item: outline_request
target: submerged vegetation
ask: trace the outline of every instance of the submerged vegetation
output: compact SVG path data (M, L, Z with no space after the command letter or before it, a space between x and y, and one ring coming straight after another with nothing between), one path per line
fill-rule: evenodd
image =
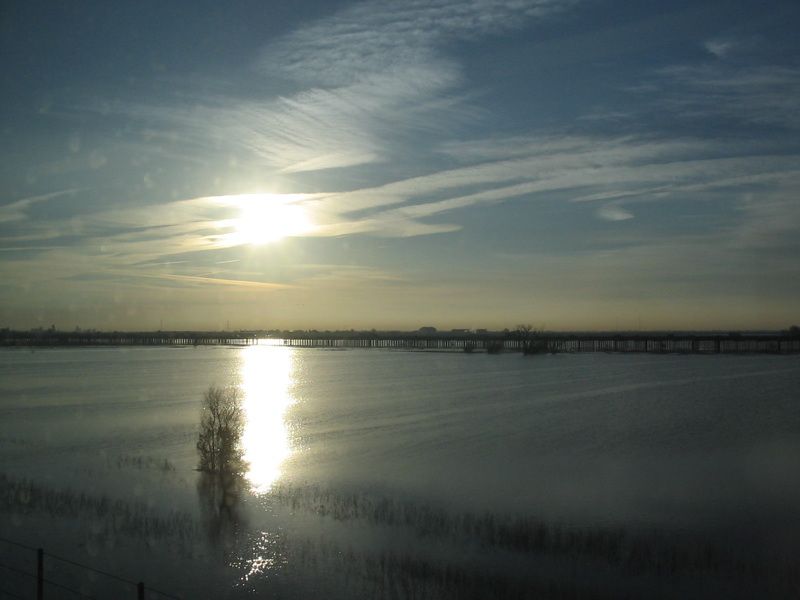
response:
M658 531L633 531L620 527L578 526L543 520L530 516L493 513L456 512L419 502L357 492L343 493L315 486L277 486L272 497L295 512L304 511L353 525L359 522L413 533L419 541L414 548L451 548L438 556L428 556L422 552L403 553L392 550L363 558L363 568L378 578L370 597L570 598L626 597L606 592L619 584L623 587L642 578L660 582L667 587L687 581L702 582L713 589L733 581L745 587L791 589L800 583L787 564L772 564L756 557L711 543L697 536L670 534ZM554 577L550 570L555 564L557 572L579 572L584 583L597 577L599 589L577 588L573 580ZM496 558L508 568L499 568L495 559L470 564L476 556ZM414 580L423 587L414 589Z
M154 510L147 502L115 499L105 495L79 492L69 488L56 488L37 483L27 478L17 478L0 473L0 514L21 516L39 513L53 517L71 519L90 519L94 525L93 530L97 535L113 538L123 536L140 538L149 542L162 538L192 542L197 540L200 529L196 520L188 513L175 510L164 512Z
M108 458L107 463L109 466L113 464L119 469L128 468L140 470L152 470L165 472L173 472L176 470L174 464L165 458L158 458L150 456L134 455L126 455L117 456L115 459Z
M201 498L200 519L179 511L159 513L146 504L40 485L29 480L0 474L0 512L13 517L40 514L92 523L92 536L99 541L131 536L151 545L163 539L175 551L198 558L206 554L196 548L203 537L221 552L222 562L239 572L240 591L247 593L273 592L285 585L288 597L304 597L297 590L316 596L323 588L327 597L335 598L498 599L548 598L557 599L641 597L641 585L664 592L649 597L681 597L680 590L705 589L709 598L747 597L748 592L759 589L764 597L791 597L785 594L799 583L789 564L772 563L692 537L608 527L579 527L523 515L460 512L421 502L389 496L311 486L279 485L269 497L293 515L312 514L329 521L328 534L308 537L263 524L250 528L238 499L219 487L220 478L203 472L197 488ZM334 522L346 530L371 531L370 535L394 540L378 548L335 536Z

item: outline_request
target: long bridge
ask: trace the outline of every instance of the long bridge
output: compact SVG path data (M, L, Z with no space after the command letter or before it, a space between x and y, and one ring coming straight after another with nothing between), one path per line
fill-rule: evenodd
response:
M777 354L800 353L800 336L786 333L647 333L643 332L621 333L563 333L551 332L522 334L518 332L456 333L387 332L247 331L225 332L62 332L50 330L24 331L3 330L0 334L0 346L53 347L92 346L211 346L215 345L244 346L263 344L305 348L366 348L433 351L557 353L585 352L726 354L733 353L773 353Z
M253 345L259 342L259 336L251 332L208 332L186 331L124 332L79 331L67 332L48 330L36 330L32 331L8 331L0 332L0 346L38 346L51 347L74 346L199 346L229 345L244 346Z
M786 336L778 334L631 334L587 334L547 333L524 337L509 335L480 334L423 336L411 333L390 336L345 338L320 335L306 335L286 337L281 340L283 346L314 348L370 348L475 352L480 351L492 353L502 352L553 353L589 352L670 353L800 353L800 338Z

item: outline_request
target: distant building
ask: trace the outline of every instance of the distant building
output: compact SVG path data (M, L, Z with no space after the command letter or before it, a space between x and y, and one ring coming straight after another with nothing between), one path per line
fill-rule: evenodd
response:
M438 331L436 327L428 326L422 326L424 327L420 327L418 331L419 333L428 335L430 334L434 334Z
M451 333L460 334L464 334L469 333L472 331L469 329L453 329L452 328Z
M476 334L483 335L488 334L488 330L484 328L478 328L480 329L476 329Z

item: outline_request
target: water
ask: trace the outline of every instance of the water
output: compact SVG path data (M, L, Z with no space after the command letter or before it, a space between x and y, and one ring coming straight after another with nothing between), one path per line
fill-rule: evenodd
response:
M0 470L4 475L0 535L188 597L236 597L262 591L281 597L497 597L658 597L745 597L755 590L778 597L797 582L786 575L800 546L800 360L794 356L711 356L590 354L535 356L358 350L331 351L258 346L247 348L171 348L8 350L0 352ZM195 445L201 398L210 384L240 387L248 419L243 442L250 467L236 494L225 496L199 481ZM112 584L76 572L60 574L89 592ZM121 503L117 514L91 503L104 498ZM0 560L11 560L8 548L0 544Z

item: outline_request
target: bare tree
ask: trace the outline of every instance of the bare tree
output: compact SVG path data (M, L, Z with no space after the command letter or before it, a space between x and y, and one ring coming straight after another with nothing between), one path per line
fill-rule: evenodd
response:
M546 351L546 341L541 336L543 329L535 329L531 324L521 324L516 326L515 331L515 336L520 342L520 346L522 351L525 355L542 353Z
M241 472L245 466L241 444L241 438L244 428L244 414L237 388L220 388L212 386L205 392L197 445L199 456L198 469L203 472L220 474Z
M535 331L532 325L528 324L520 324L515 327L515 331L517 335L520 339L526 339L532 335Z

